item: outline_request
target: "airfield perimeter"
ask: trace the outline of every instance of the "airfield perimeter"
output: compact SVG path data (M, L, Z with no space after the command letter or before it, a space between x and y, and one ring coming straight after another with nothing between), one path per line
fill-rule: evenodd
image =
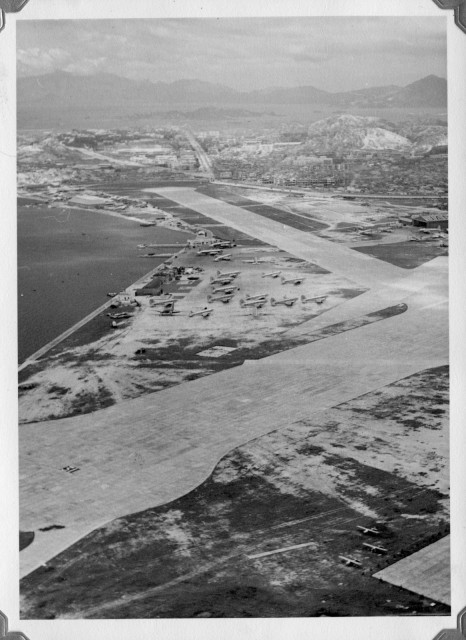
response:
M369 290L307 322L310 331L403 303L408 307L404 313L302 346L158 392L122 402L91 414L20 426L20 488L21 530L37 532L58 523L64 527L37 534L33 543L21 552L21 576L27 575L91 531L117 517L166 503L185 494L207 478L221 457L247 441L387 385L421 371L448 363L447 257L439 257L415 269L406 270L345 247L196 192L190 188L160 188L157 193L304 260L312 262L336 274L344 275ZM79 464L79 473L67 475L62 470L71 459Z

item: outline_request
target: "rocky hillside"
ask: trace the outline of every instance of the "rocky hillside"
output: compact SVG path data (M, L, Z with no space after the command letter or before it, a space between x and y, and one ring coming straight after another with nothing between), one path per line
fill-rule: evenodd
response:
M348 115L338 115L315 122L308 129L308 140L305 145L307 150L319 153L331 152L338 153L359 149L367 149L380 150L385 149L408 150L412 147L412 142L406 137L394 131L395 126L390 123L384 126L385 122L377 118Z

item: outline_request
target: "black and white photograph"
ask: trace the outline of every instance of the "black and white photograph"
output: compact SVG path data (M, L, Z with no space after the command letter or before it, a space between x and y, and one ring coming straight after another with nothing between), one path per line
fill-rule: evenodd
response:
M14 411L6 411L12 465L7 482L16 488L7 542L13 536L16 574L8 573L18 612L0 607L31 640L69 637L78 621L102 625L136 621L139 638L150 638L159 622L202 624L204 637L228 621L231 637L257 638L277 624L298 624L308 636L315 624L361 623L348 637L365 638L375 623L428 640L442 629L455 627L466 589L461 577L461 475L457 469L462 436L461 386L464 382L457 259L464 234L464 167L459 166L458 94L452 51L466 44L466 33L452 10L426 0L406 12L368 9L368 2L339 2L341 11L281 10L215 11L215 2L195 10L159 7L159 13L94 11L87 1L55 11L53 2L30 0L17 14L5 12L1 39L15 47L2 75L14 74L16 102L1 100L14 124L5 135L5 161L15 172L2 174L17 208L7 208L11 279L2 307L14 318L4 343L14 359L5 377ZM243 618L258 626L241 628Z

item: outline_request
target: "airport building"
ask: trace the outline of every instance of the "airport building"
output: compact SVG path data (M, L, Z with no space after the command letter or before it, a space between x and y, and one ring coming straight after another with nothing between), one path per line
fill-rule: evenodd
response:
M413 217L412 221L414 226L418 227L429 228L439 228L444 229L448 228L448 216L446 212L439 213L434 213L424 214L417 216Z

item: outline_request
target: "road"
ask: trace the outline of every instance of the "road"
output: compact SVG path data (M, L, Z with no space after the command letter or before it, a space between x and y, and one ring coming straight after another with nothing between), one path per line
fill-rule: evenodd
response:
M215 178L211 162L209 157L197 140L192 132L188 128L184 128L179 131L184 133L196 154L201 168L208 178L212 180Z
M203 378L119 404L90 414L20 427L20 490L21 530L36 532L35 541L20 554L22 577L80 538L113 518L168 502L193 489L209 475L221 457L244 442L381 387L421 370L448 363L447 259L438 258L417 269L406 271L309 234L304 234L254 214L196 193L191 189L172 190L169 197L213 217L301 257L312 258L333 270L369 287L368 292L308 322L309 330L405 301L409 310L399 315ZM80 470L70 475L63 468L69 464ZM44 532L38 530L53 525L65 527Z

